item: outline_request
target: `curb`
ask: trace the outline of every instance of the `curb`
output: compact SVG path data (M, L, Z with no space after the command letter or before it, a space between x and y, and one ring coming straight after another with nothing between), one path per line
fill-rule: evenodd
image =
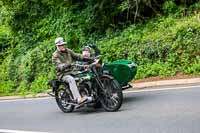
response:
M154 81L150 82L133 83L130 83L130 84L133 88L134 89L142 89L150 87L166 86L173 85L180 85L193 84L200 83L200 78L191 78L187 79L183 79L169 80ZM18 96L8 96L0 97L0 101L3 100L10 100L23 99L38 98L47 97L51 97L46 93L41 93L34 95Z
M10 100L23 99L37 98L47 97L51 97L46 93L39 93L35 95L18 96L6 96L0 97L0 101L3 100Z
M135 89L141 89L151 87L165 86L174 85L182 85L191 84L195 84L200 83L200 78L191 78L187 79L183 79L169 80L154 81L148 82L134 83L130 83L131 86Z

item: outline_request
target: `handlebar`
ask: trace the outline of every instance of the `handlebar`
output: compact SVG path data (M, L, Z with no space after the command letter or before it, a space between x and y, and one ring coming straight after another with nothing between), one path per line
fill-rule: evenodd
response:
M83 65L76 63L77 64L72 64L73 67L80 67L81 68L86 66L84 65Z
M87 65L78 64L78 63L70 65L77 68L83 68L86 69L84 68L88 69L92 67L93 66L94 66L99 63L100 59L98 59L100 56L95 57L97 58L95 61Z

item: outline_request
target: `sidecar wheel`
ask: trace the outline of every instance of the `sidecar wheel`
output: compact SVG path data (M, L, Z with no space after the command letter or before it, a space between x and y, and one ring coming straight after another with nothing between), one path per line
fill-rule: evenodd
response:
M69 113L73 111L75 106L73 105L67 104L70 100L71 94L70 90L65 88L59 87L55 92L55 96L56 102L59 108L65 113Z
M121 106L122 104L123 99L123 95L122 90L118 82L117 81L117 80L106 77L103 77L101 80L104 85L104 87L105 89L101 92L100 97L100 101L102 105L102 106L106 111L111 112L117 111Z

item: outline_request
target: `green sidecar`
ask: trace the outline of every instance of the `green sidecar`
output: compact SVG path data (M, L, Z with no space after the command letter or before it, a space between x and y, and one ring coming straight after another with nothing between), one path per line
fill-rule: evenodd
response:
M132 87L129 84L130 81L133 80L137 72L137 66L133 61L127 60L117 60L119 61L115 61L110 63L104 63L104 65L103 65L101 70L103 70L103 73L106 74L113 76L119 83L123 90ZM87 46L93 49L93 57L97 57L101 55L101 53L97 46L95 44L91 44Z
M132 87L129 84L130 81L133 80L137 72L137 67L135 63L131 61L127 60L117 60L119 61L115 61L111 63L107 63L103 65L103 72L107 74L112 75L119 83L123 90Z

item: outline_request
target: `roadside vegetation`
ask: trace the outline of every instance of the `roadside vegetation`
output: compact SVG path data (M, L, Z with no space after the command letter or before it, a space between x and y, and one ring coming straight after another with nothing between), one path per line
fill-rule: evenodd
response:
M128 0L92 0L78 1L68 0L64 1L60 0L32 0L28 1L22 0L1 0L0 3L0 90L0 96L5 95L12 95L16 94L25 95L29 93L38 93L48 89L47 82L51 79L55 78L55 71L51 61L51 56L55 49L54 40L56 37L61 36L65 38L67 42L66 46L80 53L80 48L88 43L95 43L101 50L105 62L110 62L115 60L124 59L133 60L138 66L138 71L136 77L138 79L155 76L166 77L175 75L178 73L189 75L200 75L200 2L197 0L162 0L158 2L151 0L132 1Z

